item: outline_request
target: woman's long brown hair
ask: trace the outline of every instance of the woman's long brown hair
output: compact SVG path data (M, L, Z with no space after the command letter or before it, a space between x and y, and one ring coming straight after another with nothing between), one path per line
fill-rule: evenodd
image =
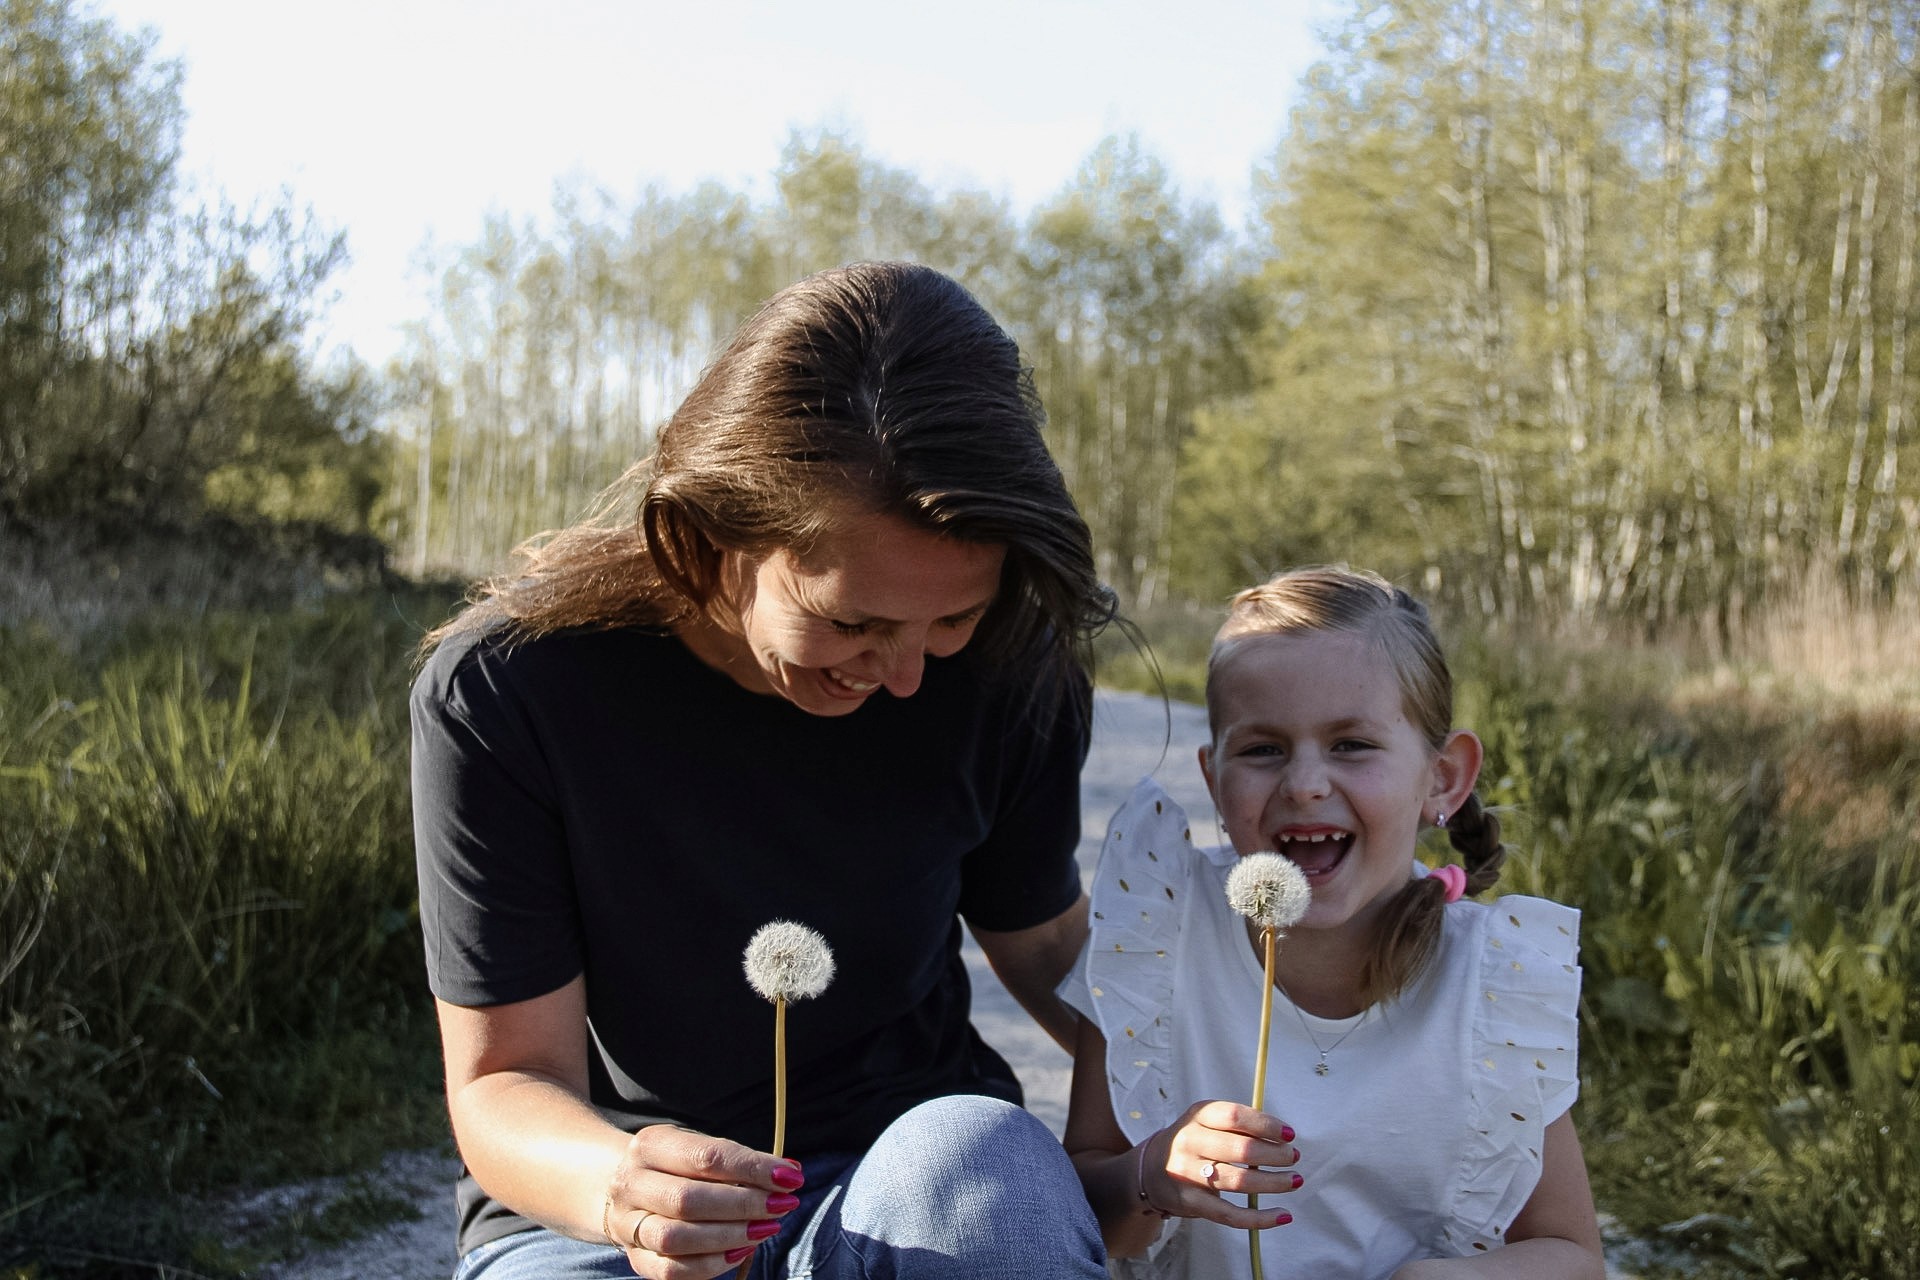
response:
M588 520L523 544L515 570L479 583L468 608L426 637L424 651L453 635L500 628L516 640L568 629L676 625L725 605L717 598L722 551L758 556L782 547L802 554L829 524L856 512L895 515L937 534L1007 548L1001 591L975 642L996 657L1050 653L1062 661L1085 657L1087 640L1115 616L1114 596L1095 576L1089 533L1042 438L1042 409L1014 342L963 287L932 269L905 263L864 263L820 273L779 292L742 326L662 429L655 453L620 477Z

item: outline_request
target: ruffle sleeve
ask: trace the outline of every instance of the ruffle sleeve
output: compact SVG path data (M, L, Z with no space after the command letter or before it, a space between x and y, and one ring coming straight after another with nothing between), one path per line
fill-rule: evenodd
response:
M1473 1014L1469 1140L1461 1153L1459 1189L1454 1199L1450 1241L1462 1256L1496 1247L1539 1181L1544 1129L1569 1109L1578 1091L1577 1042L1580 972L1577 962L1579 912L1561 905L1532 897L1508 896L1487 904L1478 960L1479 989Z
M1231 856L1230 852L1202 852L1193 846L1185 812L1152 778L1144 778L1110 821L1093 879L1089 941L1076 974L1061 986L1061 996L1097 1025L1107 1041L1106 1066L1116 1119L1129 1141L1137 1143L1168 1123L1176 1112L1172 1097L1173 1064L1170 1013L1174 993L1175 953L1187 896L1197 862Z

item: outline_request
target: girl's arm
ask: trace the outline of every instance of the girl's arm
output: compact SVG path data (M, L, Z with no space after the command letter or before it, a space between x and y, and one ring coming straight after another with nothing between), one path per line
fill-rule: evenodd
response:
M1517 1280L1603 1280L1606 1271L1601 1239L1580 1143L1570 1113L1553 1122L1545 1130L1542 1171L1538 1185L1506 1233L1507 1245L1477 1257L1412 1262L1396 1271L1391 1280L1437 1280L1508 1277Z
M1292 1219L1269 1203L1254 1211L1228 1202L1219 1191L1254 1192L1264 1197L1293 1190L1297 1180L1285 1168L1297 1162L1290 1129L1272 1116L1235 1103L1212 1101L1193 1104L1179 1119L1136 1146L1128 1142L1115 1117L1106 1080L1106 1040L1097 1027L1082 1017L1079 1021L1070 1107L1064 1142L1100 1225L1110 1257L1139 1256L1158 1238L1166 1216L1201 1217L1236 1228L1271 1227ZM1211 1161L1216 1167L1211 1184L1202 1175L1202 1166Z

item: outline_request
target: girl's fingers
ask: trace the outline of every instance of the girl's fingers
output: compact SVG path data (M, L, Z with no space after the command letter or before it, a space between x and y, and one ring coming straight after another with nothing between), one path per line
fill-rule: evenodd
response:
M1172 1134L1164 1166L1175 1189L1175 1203L1163 1206L1173 1211L1239 1228L1271 1228L1292 1217L1281 1207L1246 1208L1238 1199L1249 1194L1264 1197L1282 1195L1302 1185L1305 1179L1291 1168L1299 1159L1292 1128L1274 1117L1234 1103L1215 1101L1195 1105Z
M1225 1192L1266 1195L1290 1192L1303 1184L1303 1176L1290 1170L1247 1166L1228 1162L1201 1162L1189 1179L1201 1189L1213 1194Z
M1255 1140L1277 1143L1291 1143L1294 1135L1292 1128L1276 1116L1238 1103L1216 1100L1200 1103L1189 1109L1188 1119L1206 1128L1225 1133L1239 1134Z

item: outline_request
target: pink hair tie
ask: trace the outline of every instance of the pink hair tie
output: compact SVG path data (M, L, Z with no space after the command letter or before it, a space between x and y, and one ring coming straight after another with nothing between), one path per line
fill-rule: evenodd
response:
M1463 867L1456 864L1447 864L1430 870L1429 876L1440 881L1445 889L1445 902L1449 904L1456 902L1464 895L1467 884L1467 875Z

